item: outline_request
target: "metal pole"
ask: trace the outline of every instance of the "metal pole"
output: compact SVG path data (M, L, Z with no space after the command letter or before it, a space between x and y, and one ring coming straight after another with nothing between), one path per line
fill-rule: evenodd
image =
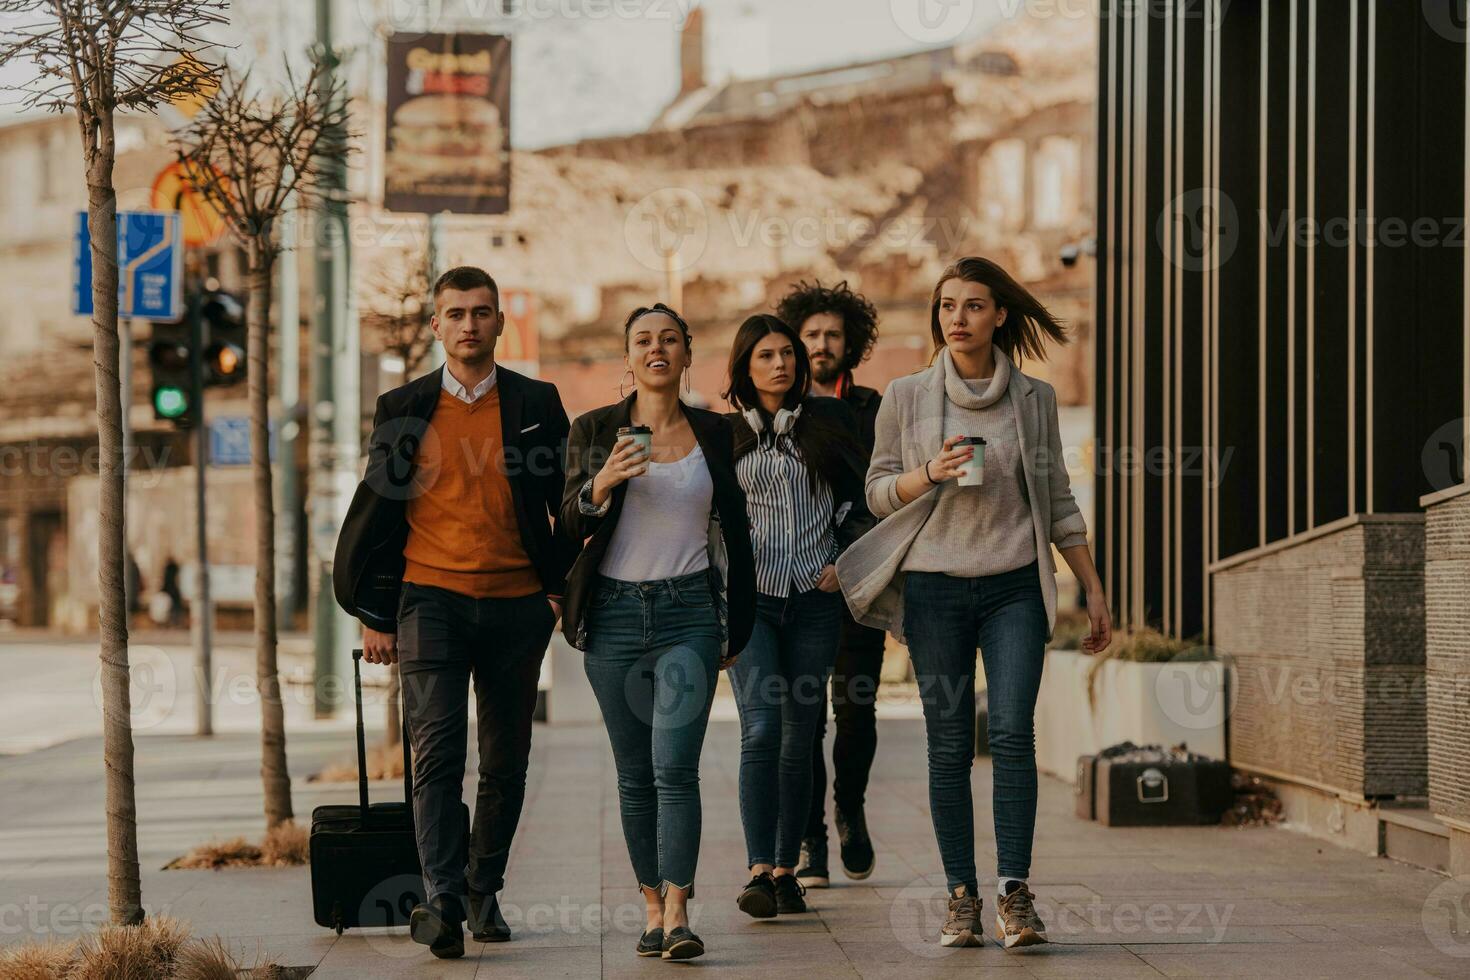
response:
M299 286L295 200L293 195L279 223L282 251L276 274L279 341L277 438L278 454L275 467L279 505L276 541L277 567L277 620L283 627L291 628L299 605L300 583L297 575L298 555L300 483L296 467L300 394L299 319Z
M351 668L350 652L358 625L335 605L332 586L332 564L335 542L356 481L360 448L359 348L356 322L352 315L345 168L341 160L323 160L319 184L323 199L321 234L316 247L315 287L316 297L312 327L311 502L311 537L313 549L313 634L315 649L315 715L320 718L331 717L340 705ZM334 87L336 55L333 45L331 0L318 0L316 8L317 41L326 50L326 69L320 78L324 92Z
M196 523L196 573L194 607L191 618L196 647L197 675L199 686L198 696L197 735L212 736L212 611L207 539L206 478L208 459L208 435L203 394L203 350L209 341L207 328L201 314L200 303L197 297L191 304L190 315L191 337L190 371L191 403L195 415Z
M431 289L439 276L446 270L447 264L445 257L443 219L444 212L436 212L429 215L429 231L427 260L429 275L429 282ZM437 339L432 342L427 358L429 371L445 365L446 357L442 344Z

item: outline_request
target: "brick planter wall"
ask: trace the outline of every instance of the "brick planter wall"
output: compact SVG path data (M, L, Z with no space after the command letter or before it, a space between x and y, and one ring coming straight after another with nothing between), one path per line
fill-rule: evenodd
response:
M1424 522L1421 514L1359 515L1292 542L1275 545L1217 563L1212 574L1212 634L1215 645L1235 662L1232 682L1237 700L1228 722L1230 759L1234 764L1355 796L1421 796L1427 793L1426 725L1424 699Z
M1465 618L1470 609L1470 491L1463 491L1428 504L1425 513L1425 594L1427 721L1430 807L1435 814L1470 826L1470 682L1470 633Z

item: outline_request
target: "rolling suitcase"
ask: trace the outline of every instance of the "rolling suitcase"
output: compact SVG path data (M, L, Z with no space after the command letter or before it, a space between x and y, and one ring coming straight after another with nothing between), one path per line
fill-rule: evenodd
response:
M352 927L407 926L412 909L425 900L422 871L416 845L412 808L413 779L406 719L403 727L404 775L404 802L369 803L360 673L361 649L353 650L359 801L357 805L322 805L313 810L309 845L314 916L316 924L341 932ZM468 830L469 812L464 807L464 821Z

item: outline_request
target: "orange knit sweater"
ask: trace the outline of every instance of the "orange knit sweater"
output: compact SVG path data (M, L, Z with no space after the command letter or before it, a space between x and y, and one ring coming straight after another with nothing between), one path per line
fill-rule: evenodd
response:
M416 458L415 488L421 492L407 501L406 516L410 528L404 550L406 563L403 581L438 587L476 598L527 596L541 588L540 580L520 538L510 483L503 470L504 459L498 386L470 405L442 390L429 429Z

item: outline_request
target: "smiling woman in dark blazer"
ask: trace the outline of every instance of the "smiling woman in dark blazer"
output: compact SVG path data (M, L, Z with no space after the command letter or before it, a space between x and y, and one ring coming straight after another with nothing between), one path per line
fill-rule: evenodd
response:
M731 425L723 416L684 405L678 393L693 353L688 327L675 311L661 304L635 310L625 325L625 356L637 390L623 400L579 417L570 432L561 529L585 547L569 574L563 632L570 643L586 653L585 669L600 705L616 762L622 823L629 853L646 906L647 927L636 948L639 955L683 960L703 954L703 942L689 930L685 900L692 894L702 820L699 792L699 761L718 674L747 646L755 615L755 571L744 497L736 476ZM618 430L631 425L645 426L651 444L646 449Z

